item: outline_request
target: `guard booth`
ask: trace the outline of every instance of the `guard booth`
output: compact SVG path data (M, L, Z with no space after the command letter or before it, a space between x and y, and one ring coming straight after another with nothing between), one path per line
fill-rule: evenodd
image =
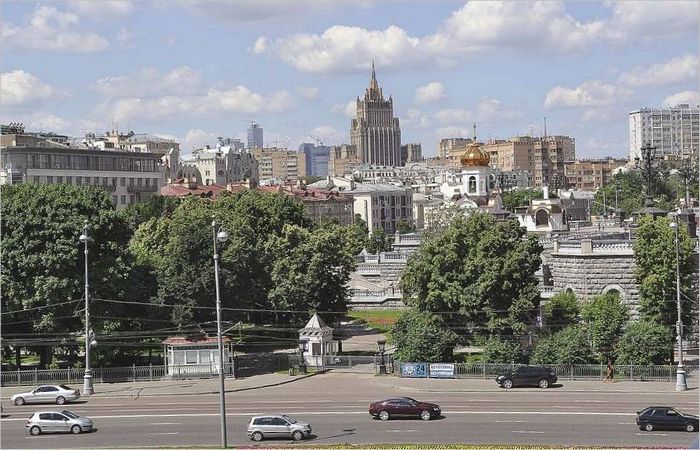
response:
M299 331L299 338L303 345L299 348L303 348L302 355L303 361L306 366L320 367L324 367L324 356L332 356L337 354L337 342L333 340L333 329L327 326L321 318L315 313L304 328Z
M165 362L167 369L167 376L177 378L187 377L189 375L218 374L220 369L217 337L201 336L171 336L161 342L164 346ZM231 339L223 336L224 350L224 373L233 375L233 369L231 345Z

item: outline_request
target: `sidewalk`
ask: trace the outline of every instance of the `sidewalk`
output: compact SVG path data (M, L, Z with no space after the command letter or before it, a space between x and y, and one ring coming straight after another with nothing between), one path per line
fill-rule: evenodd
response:
M94 383L94 397L132 397L166 395L180 394L187 395L219 393L219 378L213 378L204 380L187 380L104 383ZM304 375L292 376L274 373L239 379L225 378L225 392L237 392L281 385L317 375L315 373ZM1 388L1 396L4 400L15 394L32 390L35 386L9 386ZM82 390L82 383L69 383L70 387Z

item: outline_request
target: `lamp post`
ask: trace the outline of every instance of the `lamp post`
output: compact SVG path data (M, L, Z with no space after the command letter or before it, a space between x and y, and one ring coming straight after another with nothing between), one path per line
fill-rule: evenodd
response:
M84 380L82 395L89 396L94 393L90 356L90 348L92 344L92 339L90 331L89 300L88 262L88 244L91 239L88 235L88 223L86 219L83 226L83 232L79 237L79 242L84 243L84 272L85 284L84 288L85 302L85 363Z
M299 369L299 373L305 373L307 372L306 368L304 352L305 352L307 341L303 340L299 340L298 345L300 357Z
M676 391L683 391L687 390L686 373L684 369L683 358L682 324L681 313L681 303L680 280L679 257L679 235L677 217L676 215L673 222L671 222L670 226L675 232L676 269L676 286L677 320L676 326L679 352L677 370Z
M225 370L223 351L223 340L222 334L221 311L220 290L219 281L219 269L218 260L219 262L218 247L219 243L225 243L228 239L228 234L224 231L223 226L219 226L216 220L212 220L212 226L214 253L213 257L215 273L216 301L217 335L219 363L220 404L221 436L222 448L227 448L227 442L226 415L224 369Z
M384 362L384 356L386 340L379 340L377 341L378 349L380 354L379 375L383 375L387 373L386 368L386 366Z
M638 156L634 158L636 166L642 170L646 183L645 190L645 200L644 207L653 207L652 189L653 179L653 174L656 157L656 147L653 147L649 141L640 149L641 154L641 158Z

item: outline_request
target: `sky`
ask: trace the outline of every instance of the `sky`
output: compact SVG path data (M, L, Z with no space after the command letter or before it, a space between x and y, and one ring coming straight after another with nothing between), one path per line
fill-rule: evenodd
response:
M274 0L6 1L0 5L0 122L23 122L28 130L52 131L76 136L113 129L154 134L178 140L185 154L195 146L215 143L217 136L245 138L247 125L254 120L263 126L265 145L296 149L301 142L348 143L355 98L363 95L369 81L372 59L385 96L393 96L395 114L400 120L403 142L422 142L424 156L435 156L438 140L445 137L470 137L475 122L479 140L543 134L543 117L547 118L547 133L575 137L577 158L628 155L628 112L635 109L698 102L698 46L700 1L483 1Z

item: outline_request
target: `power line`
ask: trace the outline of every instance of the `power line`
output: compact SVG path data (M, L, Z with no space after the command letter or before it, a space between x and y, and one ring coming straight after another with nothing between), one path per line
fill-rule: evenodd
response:
M28 308L22 310L8 311L0 313L0 315L16 314L19 313L31 311L38 310L60 306L80 301L83 299L76 299L64 302L47 305Z

